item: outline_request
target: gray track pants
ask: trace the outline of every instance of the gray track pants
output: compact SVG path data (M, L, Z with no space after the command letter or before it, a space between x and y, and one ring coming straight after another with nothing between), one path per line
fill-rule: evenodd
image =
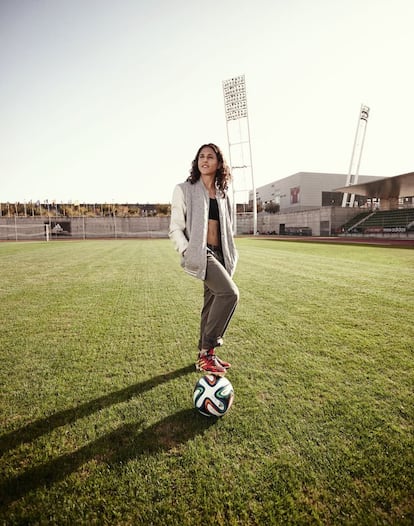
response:
M219 345L237 305L239 298L239 291L236 285L222 264L222 256L220 252L213 252L208 249L207 258L207 268L206 277L204 281L204 302L201 314L199 349L210 349Z

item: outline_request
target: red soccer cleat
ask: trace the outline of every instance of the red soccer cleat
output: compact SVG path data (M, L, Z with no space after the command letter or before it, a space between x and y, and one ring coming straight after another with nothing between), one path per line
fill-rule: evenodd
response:
M228 370L220 362L215 353L214 349L210 349L204 354L199 353L198 359L196 363L196 369L208 373L219 376L224 376Z

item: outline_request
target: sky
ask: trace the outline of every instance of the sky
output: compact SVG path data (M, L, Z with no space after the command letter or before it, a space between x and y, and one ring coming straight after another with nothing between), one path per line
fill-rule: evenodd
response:
M228 159L230 153L225 117L222 81L240 75L245 75L249 121L252 171L256 188L301 171L348 174L361 104L366 104L370 109L359 174L387 177L414 171L413 135L414 109L414 31L414 2L407 0L213 0L204 3L198 0L0 0L0 202L29 201L143 203L170 203L174 185L187 179L191 163L200 145L211 141L219 145Z

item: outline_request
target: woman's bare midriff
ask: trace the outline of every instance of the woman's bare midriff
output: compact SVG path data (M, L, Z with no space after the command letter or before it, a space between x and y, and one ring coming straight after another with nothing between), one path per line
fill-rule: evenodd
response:
M220 238L219 225L219 221L210 219L208 222L207 243L211 245L218 246L220 246Z

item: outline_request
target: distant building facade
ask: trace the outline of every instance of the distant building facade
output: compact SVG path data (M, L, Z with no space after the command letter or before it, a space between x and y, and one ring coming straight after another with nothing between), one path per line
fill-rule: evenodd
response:
M334 192L334 189L346 185L347 175L343 174L308 172L298 172L298 173L257 188L256 191L257 203L264 208L268 203L273 203L280 206L280 212L296 212L319 208L323 206L341 206L342 202L342 193L338 192ZM379 179L381 177L371 176L363 176L359 175L358 183L363 183ZM359 196L355 200L355 206L360 206L366 202L366 198ZM251 191L249 194L249 202L252 203L253 199L253 195Z

